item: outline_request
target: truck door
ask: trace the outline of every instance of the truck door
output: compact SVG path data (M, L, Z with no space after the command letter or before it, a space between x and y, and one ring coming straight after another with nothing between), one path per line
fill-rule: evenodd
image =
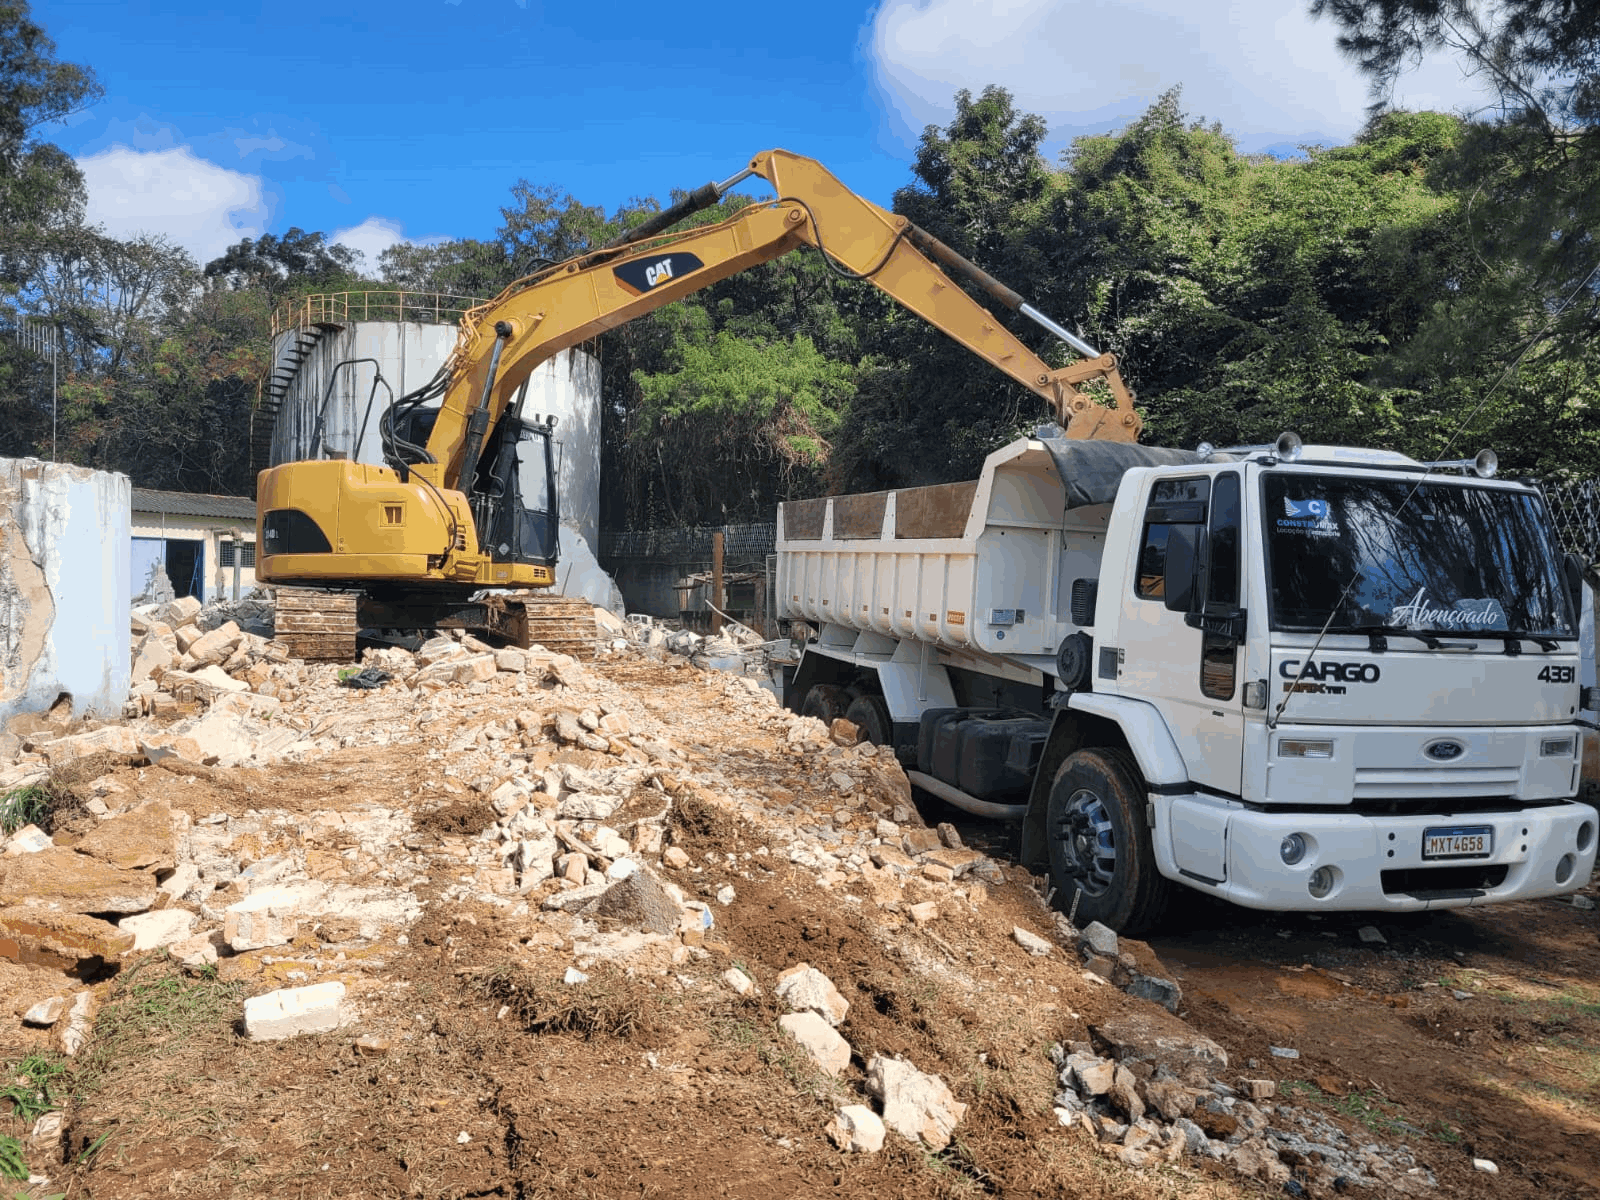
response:
M1191 628L1183 612L1168 610L1164 603L1164 574L1168 535L1176 524L1205 524L1210 532L1209 569L1202 580L1208 611L1237 610L1242 592L1241 483L1238 471L1227 471L1211 476L1157 481L1147 504L1133 576L1124 600L1118 640L1124 655L1118 678L1119 692L1149 700L1162 711L1187 764L1191 782L1230 795L1240 794L1244 724L1239 674L1240 644L1235 638Z

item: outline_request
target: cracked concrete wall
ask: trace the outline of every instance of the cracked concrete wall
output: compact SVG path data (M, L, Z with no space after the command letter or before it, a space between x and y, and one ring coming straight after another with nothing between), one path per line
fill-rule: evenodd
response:
M47 711L63 693L71 696L73 716L118 716L127 697L130 673L129 647L131 522L131 486L126 476L32 459L0 459L0 730L16 713Z

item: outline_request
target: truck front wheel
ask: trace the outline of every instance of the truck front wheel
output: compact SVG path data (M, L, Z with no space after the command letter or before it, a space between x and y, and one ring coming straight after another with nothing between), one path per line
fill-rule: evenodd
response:
M1081 749L1064 760L1051 785L1047 811L1050 861L1057 905L1070 914L1076 902L1076 923L1080 928L1095 920L1130 936L1150 929L1163 917L1171 889L1156 867L1150 829L1145 818L1145 797L1138 770L1127 754L1117 749Z

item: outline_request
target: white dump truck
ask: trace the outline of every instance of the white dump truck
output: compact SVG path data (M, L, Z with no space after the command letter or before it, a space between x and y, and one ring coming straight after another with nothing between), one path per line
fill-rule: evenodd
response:
M893 744L915 785L971 813L1022 821L1021 861L1050 868L1059 907L1130 933L1156 924L1179 885L1260 909L1415 911L1556 895L1584 886L1595 864L1598 816L1579 796L1582 734L1596 722L1593 611L1577 560L1560 556L1537 488L1495 477L1492 454L1464 463L1423 464L1392 452L1306 444L1288 433L1274 446L1190 452L1061 437L1043 430L992 453L974 482L786 502L777 514L777 613L815 629L785 682L785 703L825 720L846 716L878 744Z

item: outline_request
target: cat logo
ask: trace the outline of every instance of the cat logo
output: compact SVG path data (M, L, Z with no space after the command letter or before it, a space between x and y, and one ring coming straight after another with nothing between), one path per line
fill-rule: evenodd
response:
M704 264L695 254L684 252L675 253L647 259L637 259L614 268L613 275L624 290L635 296L646 294L661 285L682 277L702 268Z

